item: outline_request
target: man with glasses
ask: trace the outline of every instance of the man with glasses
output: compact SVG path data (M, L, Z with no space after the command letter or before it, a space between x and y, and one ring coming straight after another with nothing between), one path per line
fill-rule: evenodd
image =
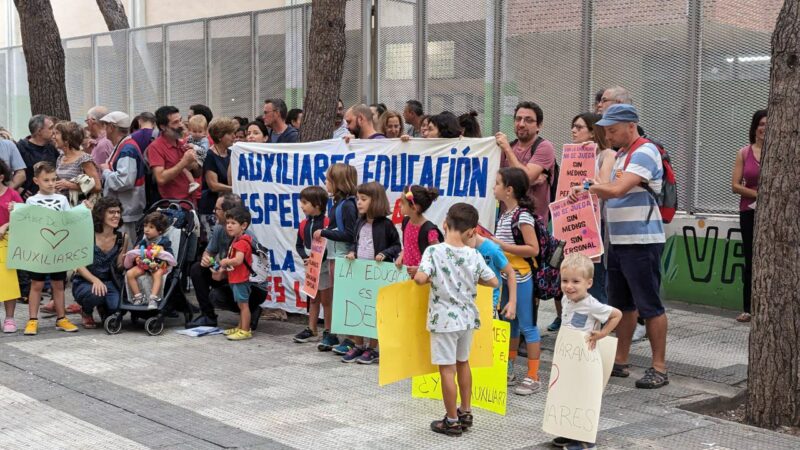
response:
M287 106L282 99L269 99L265 101L263 112L263 119L266 126L270 128L269 142L274 143L294 143L298 141L299 137L299 130L286 123L288 112Z
M516 106L514 113L514 126L517 139L509 143L505 133L499 132L495 136L498 147L502 150L501 167L517 167L525 171L530 181L530 188L528 194L535 207L535 213L547 224L549 220L550 186L555 165L555 152L553 144L539 135L540 130L543 120L543 111L535 102L523 101Z
M113 150L114 146L107 137L104 124L99 121L109 113L107 108L103 106L93 106L87 113L85 123L91 137L88 148L84 149L85 152L91 155L93 160L98 167L106 163Z

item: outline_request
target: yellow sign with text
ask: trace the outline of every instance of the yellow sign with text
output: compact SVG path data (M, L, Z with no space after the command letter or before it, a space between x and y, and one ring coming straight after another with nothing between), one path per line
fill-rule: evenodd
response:
M507 393L507 374L510 333L510 323L495 319L492 326L493 334L493 367L472 368L472 393L471 402L472 406L502 415L506 415ZM442 395L439 372L425 375L412 377L412 397L419 398L426 398L441 399Z
M405 379L438 371L438 366L431 364L430 341L430 334L426 327L427 321L428 298L430 285L418 286L414 281L410 280L379 289L377 305L377 325L381 351L381 359L379 367L379 385L383 386ZM479 286L476 301L483 326L474 332L470 358L471 367L493 367L492 340L492 296L492 288Z
M6 260L8 252L8 241L7 237L0 239L0 302L3 302L18 299L21 295L18 282L17 271L14 269L8 269L6 265Z

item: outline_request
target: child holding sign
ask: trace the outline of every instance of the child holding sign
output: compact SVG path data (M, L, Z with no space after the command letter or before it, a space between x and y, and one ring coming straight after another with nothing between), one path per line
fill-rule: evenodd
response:
M357 208L360 216L356 225L355 242L355 251L351 251L346 257L351 260L356 258L379 261L394 261L401 251L400 239L395 226L387 216L391 214L389 202L383 185L376 182L368 182L357 187ZM342 362L348 363L356 361L360 364L371 364L379 361L378 343L377 339L373 339L370 347L369 340L359 337L354 337L355 346L342 357Z
M10 207L15 203L23 203L23 200L17 191L8 187L12 177L11 170L6 162L0 159L0 238L4 238L8 229L10 218ZM5 319L3 322L3 333L17 333L17 326L14 318L16 299L4 301L5 315Z
M445 243L427 247L414 280L417 284L431 283L429 298L427 327L431 337L431 363L439 366L442 388L442 395L446 411L444 419L431 422L431 428L434 432L459 437L464 430L474 425L471 407L472 378L469 362L473 331L481 326L478 308L475 302L478 284L493 287L499 286L497 278L477 251L464 243L473 239L478 221L478 212L473 205L458 203L450 207L445 220ZM456 406L458 394L462 397L460 408ZM458 393L456 392L456 375L458 379Z
M52 295L57 316L56 329L69 332L75 332L79 329L66 318L65 303L65 288L66 272L58 272L49 274L30 272L31 284L29 299L29 320L24 330L25 335L38 335L38 313L42 290L46 279L49 277L52 289ZM70 209L68 199L63 195L57 193L55 188L57 177L55 165L48 161L40 161L33 166L34 182L39 188L38 193L28 198L25 204L42 206L57 211L66 211Z
M330 220L328 226L324 229L315 231L312 236L316 239L323 237L329 241L327 251L330 264L330 272L334 273L335 268L333 259L344 257L353 250L355 227L358 216L355 199L357 184L357 172L355 167L341 163L332 164L326 173L325 187L327 192L332 196L334 202L329 215ZM332 351L338 355L344 355L356 345L352 340L345 338L341 344L336 345L329 340L330 346L323 341L318 346L319 351Z
M300 194L300 205L302 210L307 217L300 223L296 243L296 251L307 267L310 258L313 235L315 231L324 229L328 224L328 219L325 215L327 207L328 195L324 189L318 186L310 186L303 189ZM304 343L318 340L317 324L321 306L323 310L324 326L322 343L329 348L338 344L338 339L330 333L331 322L332 280L328 261L323 257L318 279L318 292L316 297L308 299L309 305L309 317L308 327L293 337L293 342L298 343Z
M404 217L402 222L403 244L404 248L396 262L398 269L404 264L407 268L409 276L414 276L421 259L421 255L429 245L433 245L443 241L443 235L435 224L426 219L423 214L439 196L439 191L436 187L425 188L421 186L413 185L404 188L401 198L401 212Z
M561 287L564 294L562 301L562 327L582 331L588 334L586 338L590 350L594 350L597 341L607 336L615 329L622 317L621 311L600 302L587 292L593 283L594 264L589 258L579 253L572 253L564 258L561 267ZM554 445L571 449L589 449L596 448L594 443L574 441L563 437L558 437L552 441ZM602 322L606 324L601 329Z

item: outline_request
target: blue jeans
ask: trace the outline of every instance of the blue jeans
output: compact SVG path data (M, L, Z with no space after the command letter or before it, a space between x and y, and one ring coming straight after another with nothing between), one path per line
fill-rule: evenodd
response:
M511 321L511 339L518 338L522 333L527 343L537 343L541 340L539 330L536 324L536 309L533 297L533 279L524 282L517 282L517 302L516 315L515 319ZM504 280L501 296L501 311L508 302L508 285ZM502 320L506 320L502 314L500 314Z
M91 314L97 306L106 306L108 313L116 312L120 305L120 292L111 280L104 282L107 289L107 293L105 297L96 296L92 292L92 284L80 277L77 277L73 280L72 291L75 302L79 304L86 315Z
M590 295L591 295L601 303L606 304L608 303L608 299L606 287L606 269L602 261L594 264L594 274L592 287L588 291Z

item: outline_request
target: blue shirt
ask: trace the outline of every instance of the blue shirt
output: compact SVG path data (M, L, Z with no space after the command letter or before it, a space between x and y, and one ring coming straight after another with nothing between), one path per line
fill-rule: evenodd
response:
M510 263L497 243L487 239L485 239L476 249L483 258L490 269L495 273L496 277L500 280L501 274L501 270ZM498 306L500 297L500 289L499 286L493 289L493 306L495 310Z

